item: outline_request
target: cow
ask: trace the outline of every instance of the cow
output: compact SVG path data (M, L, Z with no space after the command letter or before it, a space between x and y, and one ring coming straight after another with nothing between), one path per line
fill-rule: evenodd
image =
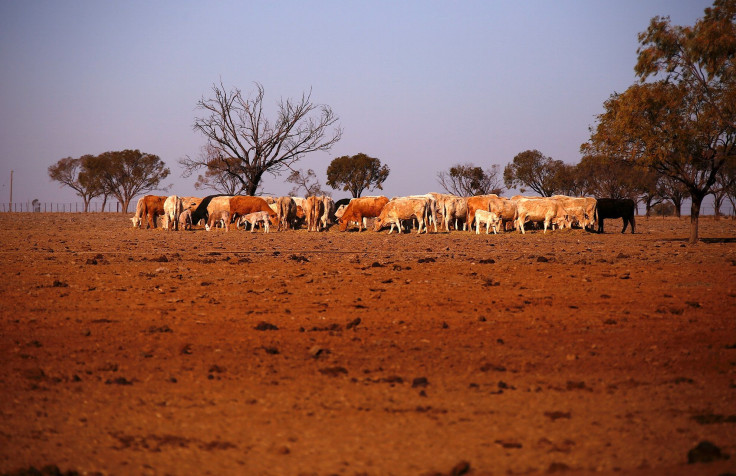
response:
M435 233L437 232L437 201L433 193L429 193L421 195L412 195L405 197L398 197L401 198L424 199L428 202L428 215L429 223L433 224Z
M176 195L171 195L164 201L164 208L163 229L170 230L178 230L178 219L183 210L182 200Z
M401 234L401 220L410 220L416 218L418 222L418 227L417 234L420 234L423 227L426 234L428 232L426 224L431 209L430 201L423 197L415 198L401 197L389 201L383 208L374 224L374 231L378 232L385 226L390 225L390 229L389 234L392 233L394 225L398 227L398 233Z
M559 201L549 198L543 198L541 199L521 199L517 201L517 211L515 217L516 224L521 233L525 234L524 225L526 221L544 222L544 234L548 227L556 225L562 228L569 223L569 220L567 212Z
M486 234L489 234L489 229L492 228L495 235L496 234L501 222L501 218L494 212L479 209L475 211L475 218L474 216L476 230L476 234L480 234L480 227L481 223L485 223L486 227Z
M295 224L297 213L297 206L294 200L289 196L282 196L277 199L277 212L278 224L277 231L286 230L291 228L295 228L296 222Z
M303 207L305 212L307 228L307 232L315 231L319 231L321 217L324 213L324 203L321 196L311 195L305 201Z
M328 224L334 223L335 203L331 197L326 195L322 196L323 208L323 212L320 218L320 220L323 229L327 229Z
M586 229L590 226L592 226L596 220L596 199L588 197L572 197L561 195L554 195L553 198L561 201L563 205L570 214L572 219L578 223L581 228Z
M178 220L178 224L179 230L190 230L192 227L192 211L189 209L185 209L179 216Z
M209 216L209 210L210 204L212 200L219 199L219 197L231 197L228 195L224 195L221 194L217 195L213 195L207 196L200 200L200 201L192 211L192 221L193 225L197 225L203 220L207 223Z
M621 233L625 233L628 224L631 224L631 234L635 233L635 220L634 218L636 206L634 201L629 199L597 198L597 205L598 233L604 233L604 219L609 218L623 218L623 227Z
M509 223L513 224L515 219L517 208L517 201L508 199L503 197L499 197L497 198L491 198L488 202L488 206L487 210L496 214L500 221L500 228L506 229L506 224Z
M467 198L467 210L466 219L467 229L472 230L474 219L475 210L480 209L484 210L488 210L489 203L491 199L499 197L495 194L489 194L487 195L479 195Z
M138 200L134 216L131 220L134 228L141 228L143 218L146 217L147 221L147 228L156 228L156 217L164 215L164 203L167 197L163 196L146 195Z
M232 217L230 213L230 201L233 196L223 195L213 197L207 202L206 213L207 220L205 228L208 232L218 221L222 220L224 216L223 212L227 212L228 220L225 227L229 231L229 224ZM193 214L193 220L195 219L195 215L205 202L206 198Z
M182 203L183 211L188 209L194 212L202 201L203 199L199 197L180 197Z
M246 215L252 213L261 211L265 212L269 215L272 225L277 226L278 224L278 219L277 215L263 198L252 196L234 196L229 199L229 211L231 219L235 220L240 216Z
M208 223L204 226L207 231L211 231L218 222L222 221L224 225L225 231L229 231L230 227L231 217L232 219L230 212L226 209L222 209L218 208L209 213Z
M454 226L457 231L458 228L458 220L463 221L463 230L467 229L466 214L467 216L467 199L463 197L451 196L447 196L440 200L442 207L442 213L444 221L445 229L448 233L450 230L450 222L454 220Z
M238 223L238 227L245 224L246 222L250 224L252 233L255 232L255 228L257 224L262 223L264 228L264 233L269 233L270 229L271 217L266 211L260 211L240 216Z
M376 197L362 197L351 200L339 221L339 231L346 231L350 222L358 222L358 232L362 231L364 218L371 218L379 216L382 210L389 200L384 196Z

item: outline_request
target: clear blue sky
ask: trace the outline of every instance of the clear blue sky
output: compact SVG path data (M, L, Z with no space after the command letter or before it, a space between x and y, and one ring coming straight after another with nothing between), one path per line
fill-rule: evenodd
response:
M388 196L441 191L435 174L457 163L506 166L516 154L530 148L572 164L580 161L579 146L589 138L589 127L611 93L624 90L633 83L638 33L646 29L652 16L670 16L673 24L692 25L712 2L699 0L459 1L123 1L28 1L0 0L0 202L8 202L10 169L14 170L14 201L79 201L71 190L49 181L47 167L62 158L132 148L159 155L171 169L172 194L206 195L193 189L193 179L182 179L179 158L197 154L205 139L192 130L197 102L217 81L252 92L254 81L265 86L265 105L274 105L280 98L297 97L311 88L313 102L330 105L339 117L345 135L330 153L309 154L297 167L314 169L324 187L326 167L333 158L362 152L378 158L392 169L383 191ZM265 192L284 195L292 188L283 177L266 176ZM335 190L335 198L348 195Z

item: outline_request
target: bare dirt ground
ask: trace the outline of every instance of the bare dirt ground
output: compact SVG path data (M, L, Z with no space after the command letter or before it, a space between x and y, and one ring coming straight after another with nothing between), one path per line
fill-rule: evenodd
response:
M688 219L637 219L637 234L619 234L621 220L609 220L604 236L576 230L491 236L460 232L423 235L289 231L277 233L133 230L126 216L114 214L12 214L0 215L0 474L46 465L93 474L378 474L535 474L539 473L720 474L736 471L736 220L701 220L702 244L687 246ZM688 465L688 451L709 440L731 459Z

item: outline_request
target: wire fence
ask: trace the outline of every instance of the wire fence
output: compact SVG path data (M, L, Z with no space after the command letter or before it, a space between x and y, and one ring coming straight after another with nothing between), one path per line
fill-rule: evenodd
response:
M83 202L64 202L58 203L36 202L16 202L14 203L4 203L0 204L0 211L5 212L37 212L70 213L84 213L84 206ZM103 207L103 202L91 202L88 208L88 212L99 212L120 213L122 209L119 202L115 201L108 201ZM128 212L134 212L135 202L131 202L133 209Z

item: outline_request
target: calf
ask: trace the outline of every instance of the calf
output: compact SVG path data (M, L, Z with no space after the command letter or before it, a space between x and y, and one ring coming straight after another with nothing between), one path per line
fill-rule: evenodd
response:
M222 221L224 224L225 231L229 231L230 224L231 220L231 216L228 210L216 210L209 214L208 222L205 226L205 228L208 232L212 229L217 222Z
M186 209L179 215L178 222L179 230L190 230L192 227L192 212L190 209Z
M475 210L475 218L476 234L480 234L480 227L481 223L485 223L486 227L486 234L489 234L489 228L492 227L494 234L497 234L497 231L500 226L501 219L495 212L491 212L483 210Z
M264 233L270 233L270 228L271 218L267 212L261 211L241 216L239 220L238 226L247 222L251 225L251 233L255 232L255 226L262 222L264 229Z

